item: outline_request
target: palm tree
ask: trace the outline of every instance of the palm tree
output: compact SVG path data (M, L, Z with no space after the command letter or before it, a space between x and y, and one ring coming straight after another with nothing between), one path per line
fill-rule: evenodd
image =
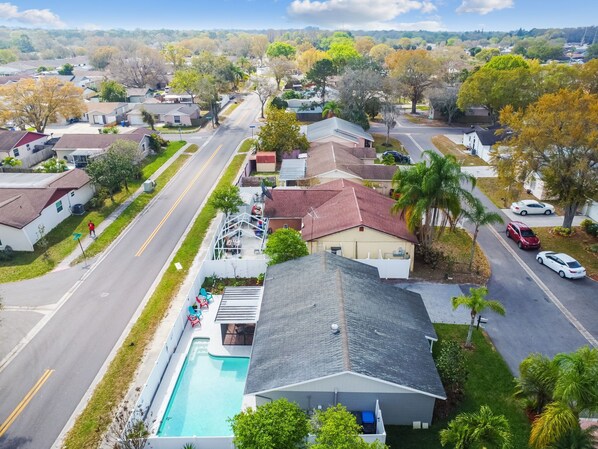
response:
M468 269L471 270L475 253L476 243L480 226L485 226L485 225L502 223L503 220L500 214L488 211L479 199L474 197L472 202L470 204L468 209L463 210L462 214L464 218L470 221L474 226L474 231L469 264Z
M596 433L598 430L598 426L591 426L585 429L581 429L581 427L577 427L571 430L553 444L549 445L547 449L596 449L598 442L598 437Z
M341 109L340 105L338 102L334 101L328 101L323 107L322 113L322 117L331 118L340 115Z
M585 346L570 354L559 354L554 358L554 362L558 368L558 376L555 383L553 395L554 401L547 405L543 412L533 424L530 436L530 445L535 448L544 448L559 441L572 431L579 427L579 417L582 412L595 413L598 409L598 353L598 349Z
M143 122L147 124L151 127L152 130L155 130L155 119L153 115L151 113L144 109L142 109L141 112Z
M487 405L481 405L479 412L469 413L461 413L449 423L448 428L440 431L440 440L443 447L447 444L451 445L456 449L469 449L490 447L500 449L507 449L511 447L511 435L509 423L504 415L495 415Z
M467 296L463 295L451 298L453 309L457 309L460 306L464 306L470 310L471 319L465 344L466 347L471 347L472 336L475 319L482 311L489 309L503 316L505 315L506 311L503 305L498 300L487 300L486 298L488 291L486 287L481 287L477 288L470 288L470 295Z
M516 390L515 397L525 399L528 408L538 414L542 413L547 404L552 402L555 385L559 372L557 364L549 358L539 353L532 353L521 362L519 368L520 375L516 382Z
M461 166L453 155L444 156L432 151L424 151L424 161L416 164L407 170L397 170L393 178L393 186L398 198L393 208L393 212L400 212L412 232L419 232L419 239L422 246L429 247L435 238L440 236L449 221L455 221L461 214L461 201L473 202L473 195L462 185L469 183L472 190L475 185L475 178L468 174L461 172ZM437 233L435 227L439 225L441 230ZM425 161L426 157L430 160L429 164Z

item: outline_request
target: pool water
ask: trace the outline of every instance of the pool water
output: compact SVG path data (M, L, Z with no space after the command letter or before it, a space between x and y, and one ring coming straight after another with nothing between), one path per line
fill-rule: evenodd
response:
M233 433L227 420L241 411L242 400L249 362L249 358L239 357L214 357L207 353L208 339L194 339L182 368L159 429L158 436L229 436Z

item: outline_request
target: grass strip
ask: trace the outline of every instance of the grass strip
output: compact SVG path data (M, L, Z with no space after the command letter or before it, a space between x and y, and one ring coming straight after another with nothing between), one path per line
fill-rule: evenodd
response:
M444 135L433 136L431 140L435 147L444 155L452 155L464 166L488 166L488 163L479 157L466 153L465 154L466 148L465 146L454 142Z
M439 438L439 431L447 427L449 421L460 413L478 411L481 405L489 405L495 413L504 415L509 422L512 434L512 447L520 449L528 448L530 424L523 410L523 405L513 398L514 388L514 379L503 359L481 330L474 330L473 341L475 349L465 351L466 361L469 371L469 375L465 384L463 399L447 419L437 420L432 424L428 430L414 430L410 427L402 426L387 426L387 444L394 449L442 449ZM443 324L434 324L439 340L434 346L434 356L436 357L443 340L454 340L464 343L468 326Z
M185 151L185 153L194 153L198 151L199 150L199 146L195 144L191 144Z
M246 153L250 151L255 141L255 139L250 139L248 138L243 141L238 150L238 153Z
M151 193L142 193L118 216L116 220L112 223L100 234L96 240L92 241L86 250L87 259L93 257L101 252L109 246L158 193L163 189L170 180L187 161L190 156L183 153L156 179L156 189ZM83 261L82 256L78 256L70 265L75 265Z
M183 270L177 270L172 263L165 271L159 283L137 321L110 364L106 373L95 389L87 405L68 434L63 445L64 449L97 448L111 421L112 415L123 399L146 350L170 304L177 294L188 273L189 268L202 243L210 224L218 212L206 202L172 261L181 263ZM245 159L246 155L236 155L226 169L217 187L232 184Z
M147 157L144 161L141 179L130 181L129 186L129 191L123 190L114 195L115 201L106 198L103 206L96 210L91 210L80 216L72 215L46 234L47 249L42 248L39 243L35 245L33 252L16 252L13 258L8 261L0 261L0 283L14 282L39 277L49 272L77 248L77 242L73 240L72 235L75 231L86 235L88 231L87 226L88 221L92 221L98 226L107 217L134 192L139 188L146 179L154 173L181 148L187 142L181 141L169 143L168 147L161 153Z

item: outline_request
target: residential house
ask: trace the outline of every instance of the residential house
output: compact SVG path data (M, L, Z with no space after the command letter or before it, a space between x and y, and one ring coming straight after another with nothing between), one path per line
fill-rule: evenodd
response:
M142 104L136 104L131 111L127 113L127 119L131 125L143 125L142 111L144 110L150 113L154 116L157 123L164 123L171 126L193 126L200 119L200 111L198 106L194 104L185 105L168 103L144 103Z
M381 282L375 268L330 253L320 253L268 267L245 387L245 394L254 396L258 406L283 397L297 403L303 410L325 409L340 403L352 412L372 411L376 418L369 431L384 438L383 424L400 425L431 424L436 400L445 400L446 396L431 353L432 346L437 336L420 295Z
M276 188L271 191L272 199L266 198L263 215L269 219L268 226L273 230L281 228L291 228L300 231L310 253L330 252L354 259L394 259L409 260L409 270L413 269L413 255L417 240L414 234L408 230L406 223L398 214L393 214L391 210L395 202L390 198L360 184L343 179L337 180L305 189L294 189Z
M357 182L367 182L384 194L389 194L392 188L392 179L398 168L397 166L390 166L374 163L377 156L374 148L368 147L354 147L346 146L336 142L329 142L311 146L307 153L305 179L310 184L324 183L338 178L353 180Z
M0 129L0 161L10 156L20 160L23 168L29 168L51 156L51 152L42 152L45 148L45 144L49 137L48 135L40 133L27 131L16 131L4 129Z
M42 232L46 234L71 215L71 208L76 204L85 204L91 199L94 193L94 188L88 175L82 170L75 169L60 173L0 173L0 248L4 249L9 246L16 251L34 251L34 245L40 238L40 227L44 226Z
M490 153L493 147L495 146L508 136L508 132L497 134L495 132L502 128L496 126L485 128L477 126L467 131L463 134L463 145L470 149L473 155L477 155L485 161L490 163Z
M144 103L147 99L152 98L152 89L145 87L147 88L127 88L127 101L130 103Z
M61 137L55 145L54 148L58 159L63 159L79 168L84 168L89 162L89 160L105 152L115 142L119 140L125 140L135 142L138 146L140 154L146 156L150 150L149 133L142 132L140 133L116 134L66 134Z
M323 110L321 105L317 102L313 100L299 99L290 99L286 100L288 105L286 111L294 113L298 121L303 121L315 122L323 120L322 113Z
M127 103L117 102L91 102L87 103L87 111L81 119L90 123L99 125L116 124L126 119L126 114L131 108Z
M336 142L347 146L362 147L372 147L374 140L372 135L364 131L362 127L337 117L331 118L301 127L301 130L304 134L309 142L325 143L326 142Z
M525 178L523 185L527 191L538 199L541 200L549 199L550 197L545 187L541 172L533 171Z

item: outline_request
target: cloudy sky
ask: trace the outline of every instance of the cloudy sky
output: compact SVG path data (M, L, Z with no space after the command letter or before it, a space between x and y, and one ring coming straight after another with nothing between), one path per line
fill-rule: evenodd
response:
M86 2L67 0L22 0L10 2L0 2L0 25L54 28L74 28L103 29L118 28L238 29L295 28L314 26L326 29L361 29L440 30L461 31L478 29L503 31L534 28L567 27L596 25L598 14L598 1L594 0L335 0L180 0L176 2L127 0L104 0L100 2Z

